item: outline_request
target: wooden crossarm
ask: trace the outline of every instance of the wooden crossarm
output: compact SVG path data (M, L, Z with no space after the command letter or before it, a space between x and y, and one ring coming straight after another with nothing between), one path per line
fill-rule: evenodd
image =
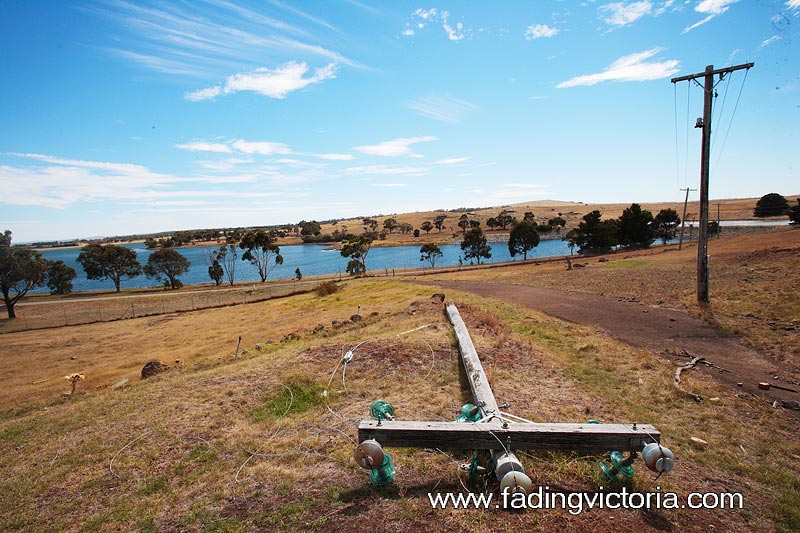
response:
M362 420L358 429L359 442L373 438L385 446L424 448L503 450L503 445L515 450L546 450L573 451L590 454L602 453L614 450L621 451L641 451L645 444L652 442L660 442L660 433L652 425L637 425L635 430L632 425L616 424L542 423L513 423L504 429L499 421L479 423L397 421L382 421L380 427L375 420Z

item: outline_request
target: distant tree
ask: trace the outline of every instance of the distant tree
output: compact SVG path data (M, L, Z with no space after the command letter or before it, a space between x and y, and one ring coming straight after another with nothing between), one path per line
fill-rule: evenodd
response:
M317 236L321 234L321 226L318 222L314 221L306 222L302 220L300 234L304 236L312 235Z
M490 217L486 222L487 227L491 230L493 230L498 227L500 226L500 224L495 217Z
M491 249L483 232L480 228L474 228L467 232L466 232L461 244L461 249L463 250L465 259L470 259L475 258L478 264L481 264L481 258L491 258Z
M474 229L475 228L479 228L480 226L480 221L475 219L471 219L470 221L469 219L469 227Z
M533 222L523 221L515 226L512 230L509 236L508 247L511 257L515 257L519 253L523 253L523 260L527 260L527 253L538 245L540 241L540 237Z
M761 197L758 201L754 210L754 216L759 217L766 217L786 215L790 207L785 197L777 193L770 193Z
M576 229L572 229L561 239L567 242L571 256L574 252L574 248L578 245L578 233Z
M504 210L495 218L499 222L502 229L505 230L508 225L512 223L513 219L512 215L508 211Z
M434 225L437 229L440 234L444 226L444 221L448 218L447 215L440 214L442 215L437 215L434 219Z
M797 200L798 203L790 208L788 213L791 224L795 226L800 225L800 197Z
M0 286L9 320L16 317L14 306L32 289L41 285L45 282L48 263L39 252L27 247L11 247L12 231L6 230L0 237Z
M462 214L459 219L458 223L457 223L460 228L462 229L462 233L466 234L466 229L469 227L470 223L469 218L466 214Z
M527 222L532 224L535 222L535 218L534 214L530 211L526 211L528 212L525 212L523 218L523 222Z
M144 268L144 272L148 278L154 278L173 290L184 286L178 276L188 272L190 265L190 261L184 256L178 252L172 249L160 249L150 254L147 262Z
M552 218L548 221L548 225L554 228L561 227L565 227L566 225L566 220L559 216L557 217Z
M575 228L570 241L579 247L579 253L583 254L590 253L601 253L609 251L617 244L616 232L616 220L611 220L601 221L602 216L600 210L595 210L583 216L583 221Z
M299 281L301 280L303 276L300 268L298 266L295 271L295 278L298 282Z
M433 269L435 265L438 259L444 256L439 246L434 243L427 243L422 245L420 249L421 256L420 257L420 261L427 261Z
M226 278L231 286L233 286L235 281L235 274L238 257L238 251L235 242L231 242L231 243L220 246L218 250L212 251L211 256L212 262L217 261L222 267Z
M151 237L152 238L147 238L144 243L145 244L145 248L150 249L154 249L158 246L158 241L155 239Z
M426 232L426 236L434 227L434 225L429 221L425 221L421 224L420 228L424 231Z
M346 271L353 275L363 275L366 271L366 259L373 241L372 238L364 235L360 235L348 240L342 241L341 246L342 247L340 252L342 256L351 259L348 263Z
M414 229L413 231L413 235L416 239L417 238L420 236L420 230L418 229Z
M212 260L211 265L208 266L208 273L210 278L214 281L216 286L220 285L224 276L224 270L222 266L216 258Z
M392 235L393 230L397 228L398 227L398 223L396 219L392 218L387 218L389 219L384 220L383 225L384 229L388 231L390 235L391 233Z
M365 232L372 232L372 233L376 232L378 225L378 221L371 218L367 217L362 219L363 224L365 228Z
M398 228L403 235L413 232L414 228L413 227L410 223L399 223Z
M617 239L620 245L628 249L633 249L648 248L655 239L653 223L654 220L651 212L647 210L643 210L639 204L633 203L630 207L625 209L617 222Z
M681 220L676 210L669 208L660 210L654 219L653 224L655 237L662 240L662 244L666 245L668 241L675 238L677 232L677 228L680 224Z
M265 282L270 272L275 266L283 263L283 258L280 254L280 248L276 243L274 237L270 234L263 230L250 230L244 234L238 248L245 250L241 257L244 260L248 261L256 267L262 282ZM271 266L270 262L274 257L274 261Z
M720 225L718 221L709 221L708 224L708 235L711 236L716 236L720 234L721 230L721 229Z
M88 279L101 280L109 279L113 281L116 291L120 292L121 279L124 275L129 279L141 274L142 268L136 257L135 250L117 245L90 244L83 248L77 258L86 273Z
M72 281L77 275L75 269L67 265L61 260L55 261L48 261L48 268L46 274L46 282L51 294L67 294L71 292L73 288Z

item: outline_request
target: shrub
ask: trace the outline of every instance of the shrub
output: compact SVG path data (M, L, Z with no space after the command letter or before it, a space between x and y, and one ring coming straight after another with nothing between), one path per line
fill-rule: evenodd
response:
M319 285L316 289L316 294L320 297L324 297L335 293L340 291L341 287L334 281L325 281Z

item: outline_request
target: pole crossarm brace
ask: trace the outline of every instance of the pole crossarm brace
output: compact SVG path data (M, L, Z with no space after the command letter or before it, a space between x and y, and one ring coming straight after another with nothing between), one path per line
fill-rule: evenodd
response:
M744 64L713 70L710 72L702 72L694 74L673 78L670 81L674 83L691 80L709 75L724 74L738 70L754 68L754 62Z
M358 433L360 442L366 439L375 439L384 446L453 449L473 449L502 451L508 447L518 450L574 451L589 454L605 453L611 450L624 451L641 451L646 444L660 441L660 432L650 425L555 423L513 423L504 428L499 421L483 423L394 421L382 421L381 425L371 420L364 420L359 424Z

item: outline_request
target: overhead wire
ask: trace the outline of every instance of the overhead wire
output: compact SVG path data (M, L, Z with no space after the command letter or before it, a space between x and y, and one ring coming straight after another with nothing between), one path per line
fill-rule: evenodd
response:
M739 91L728 125L723 141L722 145L717 155L717 158L712 168L716 169L727 141L728 135L730 131L738 106L746 79L750 69L745 69L745 73L741 83Z

